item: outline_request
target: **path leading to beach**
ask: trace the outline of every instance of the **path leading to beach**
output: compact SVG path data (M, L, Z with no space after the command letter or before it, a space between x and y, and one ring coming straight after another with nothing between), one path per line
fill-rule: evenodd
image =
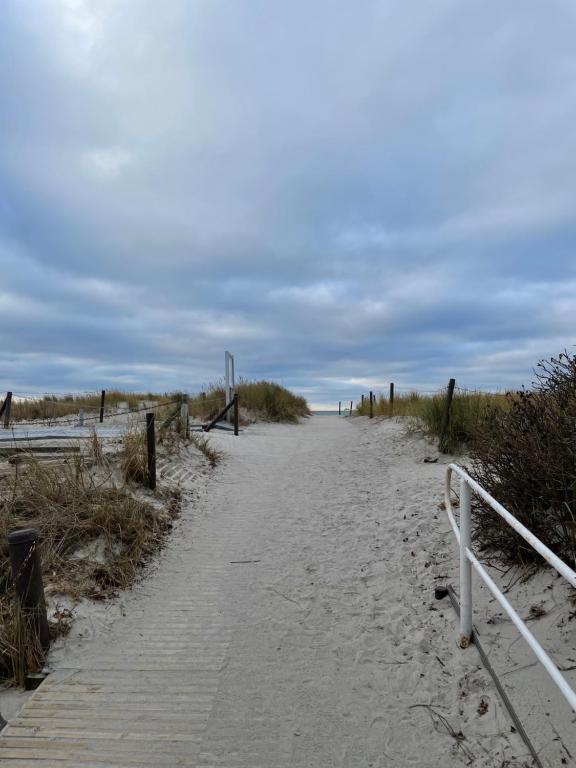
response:
M194 766L198 768L378 768L393 766L521 765L524 752L473 650L457 649L455 617L448 603L434 602L433 584L454 574L457 558L447 521L440 509L445 462L423 463L435 450L422 439L405 435L405 427L392 421L369 425L365 420L318 416L299 426L254 425L238 439L224 433L213 437L229 455L206 486L186 506L167 549L141 584L113 606L100 608L115 620L102 620L90 637L75 637L51 655L55 671L33 695L0 739L1 765L42 768L61 766Z

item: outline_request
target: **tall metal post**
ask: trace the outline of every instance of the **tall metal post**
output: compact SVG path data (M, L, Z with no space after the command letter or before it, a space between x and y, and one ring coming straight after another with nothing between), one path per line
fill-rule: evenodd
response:
M189 418L189 397L186 393L182 396L182 400L180 414L180 433L185 439L189 439L190 435Z

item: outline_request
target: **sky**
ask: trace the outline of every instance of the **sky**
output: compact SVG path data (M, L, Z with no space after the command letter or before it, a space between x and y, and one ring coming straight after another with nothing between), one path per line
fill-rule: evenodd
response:
M277 380L321 407L389 386L435 391L453 376L462 387L497 389L529 384L537 360L574 347L576 320L576 8L571 0L481 0L289 0L2 0L0 7L0 388L26 393L80 391L115 387L147 391L196 390L223 375L225 349L234 353L239 375Z

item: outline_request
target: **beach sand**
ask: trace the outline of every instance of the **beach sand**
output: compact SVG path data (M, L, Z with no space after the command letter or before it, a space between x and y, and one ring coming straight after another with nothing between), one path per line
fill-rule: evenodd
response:
M165 606L169 588L191 596L211 568L210 602L226 624L225 656L205 726L198 766L348 768L382 768L390 766L519 766L532 764L474 648L459 649L457 620L449 601L434 600L434 586L451 582L458 589L458 551L442 503L445 466L452 457L439 456L431 442L408 432L405 421L315 416L299 426L255 424L246 429L239 438L218 431L209 439L227 455L215 470L207 473L200 463L183 481L186 504L167 546L133 589L115 601L95 605L81 604L70 636L56 644L48 660L53 669L84 667L90 659L142 629L138 617ZM475 580L475 622L486 648L545 766L573 765L576 746L573 714L493 600ZM576 621L570 621L569 589L548 571L510 589L509 597L522 616L528 616L531 605L541 605L546 613L530 625L559 664L576 665ZM0 695L0 711L8 718L20 707L23 694ZM566 673L575 686L575 672Z

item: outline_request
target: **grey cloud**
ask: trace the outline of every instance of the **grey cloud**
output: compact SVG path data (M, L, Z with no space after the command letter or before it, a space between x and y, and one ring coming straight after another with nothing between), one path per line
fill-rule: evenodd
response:
M495 3L445 0L429 4L383 0L282 3L234 1L50 0L42 4L6 0L0 14L0 358L3 386L67 389L118 382L137 388L198 387L220 373L223 348L233 347L244 375L277 377L321 402L358 395L363 385L382 386L393 376L400 386L437 387L451 374L469 386L512 386L527 381L538 357L572 344L574 323L576 178L574 8L568 1Z

